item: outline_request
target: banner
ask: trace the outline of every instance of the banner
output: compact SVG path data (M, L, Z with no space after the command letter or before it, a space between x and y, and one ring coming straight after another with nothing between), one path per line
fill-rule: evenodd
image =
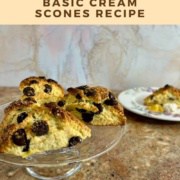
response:
M180 9L179 11L180 4L180 0L12 0L14 1L6 0L0 0L0 24L49 24L94 24L92 25L99 24L152 24L180 24Z

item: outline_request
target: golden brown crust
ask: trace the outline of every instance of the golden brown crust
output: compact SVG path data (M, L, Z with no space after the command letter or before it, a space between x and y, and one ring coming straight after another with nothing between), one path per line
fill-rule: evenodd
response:
M2 152L6 151L6 149L9 145L10 147L10 140L9 140L15 130L16 130L16 126L14 124L10 124L12 125L9 125L3 128L0 133L0 152Z
M180 89L174 87L170 85L165 85L164 87L160 88L155 91L150 95L144 99L144 103L147 104L152 103L150 102L155 103L153 102L155 98L155 101L156 99L157 101L156 96L160 95L165 97L163 98L167 98L170 96L166 96L168 95L166 94L171 95L177 98L178 99L180 99Z
M67 91L71 94L75 96L78 96L84 99L84 100L88 99L86 100L92 100L94 102L101 102L105 99L108 98L109 92L110 91L106 88L99 86L92 87L85 85L84 86L80 86L75 88L71 88L73 87L67 89Z
M64 96L64 90L62 86L55 81L51 79L46 79L46 78L42 76L36 77L37 76L32 76L30 77L29 77L20 82L19 88L22 94L22 99L32 98L36 101L41 104L52 101L56 101Z
M68 93L68 94L65 95L64 99L65 103L64 108L74 114L79 118L90 124L95 125L124 125L126 121L126 118L124 114L123 108L111 91L104 87L98 86L92 87L85 85L73 88L72 87L67 89Z
M7 106L4 110L4 116L3 120L0 124L0 132L2 132L6 127L6 126L10 125L13 119L14 118L8 118L11 117L16 116L14 115L24 111L25 109L25 111L29 111L35 106L36 108L37 104L36 103L30 100L30 101L17 100L15 101L14 101Z
M154 93L145 98L145 104L147 99L152 100L152 98L160 94L161 95L162 95L168 92L169 93L178 98L180 97L180 89L174 87L170 85L165 85L165 86L160 88L153 92Z
M62 86L55 81L56 80L51 79L47 79L43 76L38 76L40 77L35 76L31 76L31 77L26 78L20 82L20 88L25 86L29 86L33 84L37 84L35 83L39 84L37 83L41 82L53 84L56 86L57 86L64 91Z
M4 110L5 115L6 114L10 113L10 111L14 110L23 109L21 108L26 107L31 106L31 105L36 103L36 101L34 101L30 99L31 100L18 100L14 101L7 106Z
M14 107L9 109L6 113L1 125L0 138L0 152L9 153L24 157L40 152L44 151L57 149L68 146L69 141L71 137L79 137L83 140L91 136L91 131L89 127L88 127L82 122L70 113L64 110L59 107L54 103L38 106L35 104L28 104L28 107L19 101L10 106ZM18 145L13 141L13 137L14 133L19 130L22 130L25 134L26 138L25 143L30 143L28 144ZM34 133L33 128L34 123L40 121L46 122L48 128L48 132L44 132L46 133L42 135L41 130L46 129L43 125L38 131L36 127L36 133ZM17 118L22 112L27 114L26 118L22 121L18 122ZM47 142L45 144L41 143L41 141ZM14 106L14 104L18 104L18 106Z

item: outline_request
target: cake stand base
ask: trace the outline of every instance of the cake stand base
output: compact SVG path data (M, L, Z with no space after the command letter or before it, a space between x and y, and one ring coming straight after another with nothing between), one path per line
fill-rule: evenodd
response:
M81 163L80 162L78 163L73 163L66 165L57 167L53 167L47 168L49 167L44 168L30 167L25 168L29 175L30 175L38 179L45 180L58 180L66 178L72 175L78 171L81 167Z

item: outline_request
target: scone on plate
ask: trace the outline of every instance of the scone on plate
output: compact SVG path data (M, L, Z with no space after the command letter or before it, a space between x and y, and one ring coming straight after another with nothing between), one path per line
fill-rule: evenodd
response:
M91 131L89 127L88 127L73 115L67 111L60 108L54 103L45 104L40 106L36 103L25 101L18 100L12 103L5 109L5 113L4 118L0 126L0 152L12 154L23 157L27 157L33 154L45 151L59 149L65 147L69 147L77 144L78 143L91 136Z
M123 108L118 102L113 93L106 88L98 86L92 87L85 85L86 86L81 86L73 88L69 88L67 89L68 93L65 95L64 99L59 101L58 105L64 108L72 113L80 119L85 122L94 125L124 125L126 120L126 118L124 115Z
M30 98L35 100L36 101L41 104L48 102L56 102L56 101L64 96L64 90L62 86L55 81L51 79L47 79L44 77L39 76L39 77L32 76L25 79L20 83L19 88L21 92L22 96L22 99Z
M147 106L147 109L154 112L165 112L165 107L166 109L167 105L171 105L173 104L177 106L177 108L180 108L180 89L174 87L170 85L166 85L163 87L158 89L144 99L144 105Z

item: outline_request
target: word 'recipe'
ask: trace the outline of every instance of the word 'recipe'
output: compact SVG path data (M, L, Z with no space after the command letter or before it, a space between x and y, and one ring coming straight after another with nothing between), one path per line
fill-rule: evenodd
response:
M48 17L46 18L55 17L76 17L74 18L81 17L87 18L91 16L98 18L106 17L108 18L113 17L120 18L125 17L123 18L129 17L129 18L133 17L137 17L140 18L144 17L144 10L142 9L137 9L137 0L43 0L43 9L37 9L35 12L35 17ZM83 2L86 2L86 6L84 5L85 3ZM45 6L48 9L44 9ZM87 6L88 3L88 8ZM94 11L91 10L93 9Z

